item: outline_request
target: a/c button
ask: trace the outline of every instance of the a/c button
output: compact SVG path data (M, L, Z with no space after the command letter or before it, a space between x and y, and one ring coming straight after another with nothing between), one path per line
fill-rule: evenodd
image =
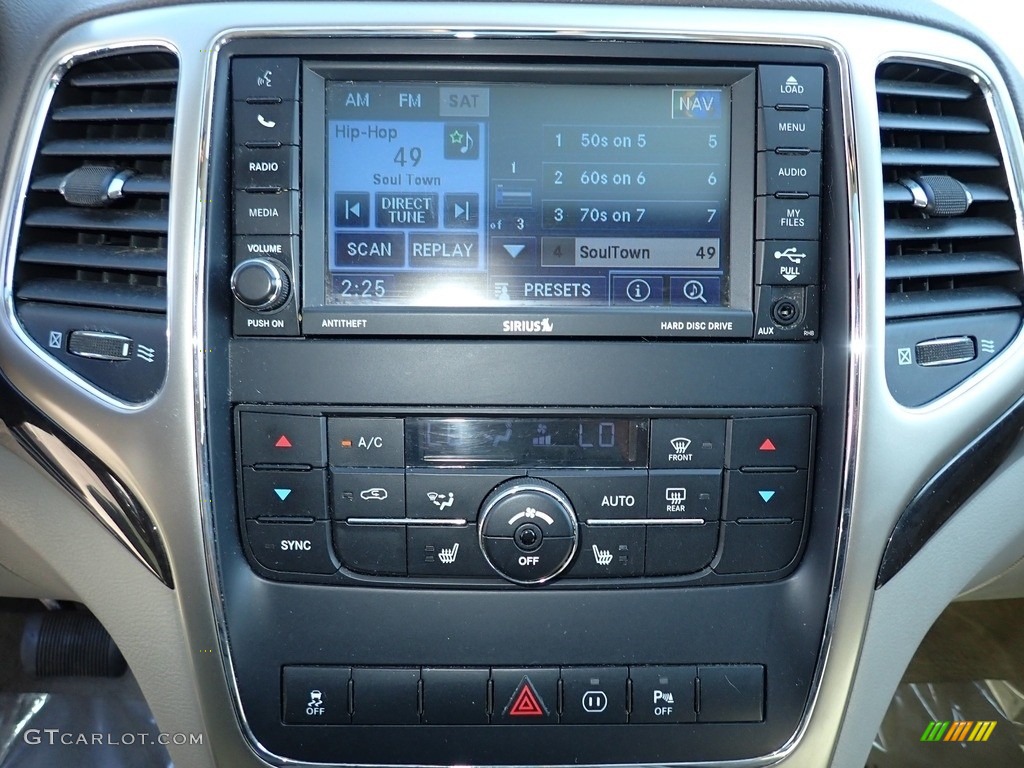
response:
M328 419L329 460L331 465L345 467L365 467L404 468L404 420L395 418L341 418L333 417Z

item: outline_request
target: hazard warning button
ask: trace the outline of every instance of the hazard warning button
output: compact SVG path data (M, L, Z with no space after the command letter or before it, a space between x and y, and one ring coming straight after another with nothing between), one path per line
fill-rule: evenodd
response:
M732 438L727 467L737 469L752 467L806 469L808 465L811 430L811 417L806 415L750 418L734 419L732 423Z
M558 722L557 701L557 691L559 676L558 668L532 668L530 669L493 669L492 676L494 691L494 711L492 722L499 724L553 724Z

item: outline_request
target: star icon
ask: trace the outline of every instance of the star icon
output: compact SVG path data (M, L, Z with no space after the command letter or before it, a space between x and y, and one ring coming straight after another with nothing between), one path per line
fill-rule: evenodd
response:
M463 141L463 135L459 130L454 130L449 136L451 144L461 145Z

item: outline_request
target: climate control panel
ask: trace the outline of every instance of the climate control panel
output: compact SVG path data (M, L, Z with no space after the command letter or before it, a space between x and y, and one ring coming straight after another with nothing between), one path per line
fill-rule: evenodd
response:
M475 586L558 584L577 587L595 580L619 580L646 585L683 581L768 580L784 575L799 556L808 508L814 413L805 409L769 409L643 418L626 415L405 416L340 414L303 408L270 410L240 405L236 413L240 514L251 563L263 575L288 581Z

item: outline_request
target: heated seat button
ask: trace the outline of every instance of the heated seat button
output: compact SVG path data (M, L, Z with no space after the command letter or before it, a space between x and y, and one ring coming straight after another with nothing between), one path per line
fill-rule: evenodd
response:
M489 669L438 669L424 668L421 674L423 686L423 701L422 722L431 725L483 725L489 722L487 700Z
M339 519L361 518L368 519L399 519L405 517L405 477L403 472L386 471L376 472L342 471L331 470L332 494L332 516Z
M419 723L419 693L420 673L418 669L367 668L354 668L352 672L353 690L353 712L352 723L359 725L403 725Z
M727 466L734 469L750 467L785 467L807 469L810 447L811 418L807 415L789 416L734 419L732 423L731 449Z
M404 423L402 419L392 418L333 418L328 418L328 441L330 462L332 466L345 467L367 467L400 468L405 467L404 452Z
M552 724L558 722L557 693L559 678L559 669L492 669L494 705L492 724Z
M245 514L247 518L272 517L295 517L326 518L327 509L326 486L324 469L317 469L300 471L260 470L247 467L243 469L243 494Z
M760 665L746 664L740 665L699 666L700 696L698 722L761 722L764 718L764 696L765 692L764 667Z
M574 563L567 573L568 578L617 578L643 575L646 531L645 526L619 525L593 526L584 524L580 528L580 542L579 553Z
M563 706L561 722L572 724L610 724L627 722L627 672L626 668L602 667L588 668L562 668L561 673L563 692Z
M316 417L266 413L242 412L240 418L242 463L246 466L265 464L290 465L302 465L321 467L325 465L325 458L323 431L323 419Z
M719 524L710 522L705 524L652 525L648 526L644 573L649 576L660 576L683 575L699 571L709 565L717 550L719 534Z
M672 667L630 667L629 674L632 684L633 701L630 719L631 723L691 723L696 721L695 698L696 666L674 666Z
M804 519L807 494L807 470L784 472L743 472L730 469L727 473L727 500L724 516L725 520L774 519L785 521Z
M495 577L494 571L488 566L479 546L476 526L454 526L436 525L422 526L410 525L407 530L408 552L408 575L452 577Z
M717 469L723 466L725 455L726 420L722 419L656 419L652 421L651 444L651 467L655 469Z
M318 724L329 725L348 724L350 720L348 691L351 669L346 667L320 666L287 666L282 668L283 720L286 724Z
M334 538L335 548L343 566L354 572L375 575L405 575L407 567L406 562L406 529L404 525L353 525L346 523L334 523Z
M334 574L338 568L330 550L327 523L316 522L306 523L265 523L247 519L246 524L247 539L254 559L268 569L283 572L313 574Z

